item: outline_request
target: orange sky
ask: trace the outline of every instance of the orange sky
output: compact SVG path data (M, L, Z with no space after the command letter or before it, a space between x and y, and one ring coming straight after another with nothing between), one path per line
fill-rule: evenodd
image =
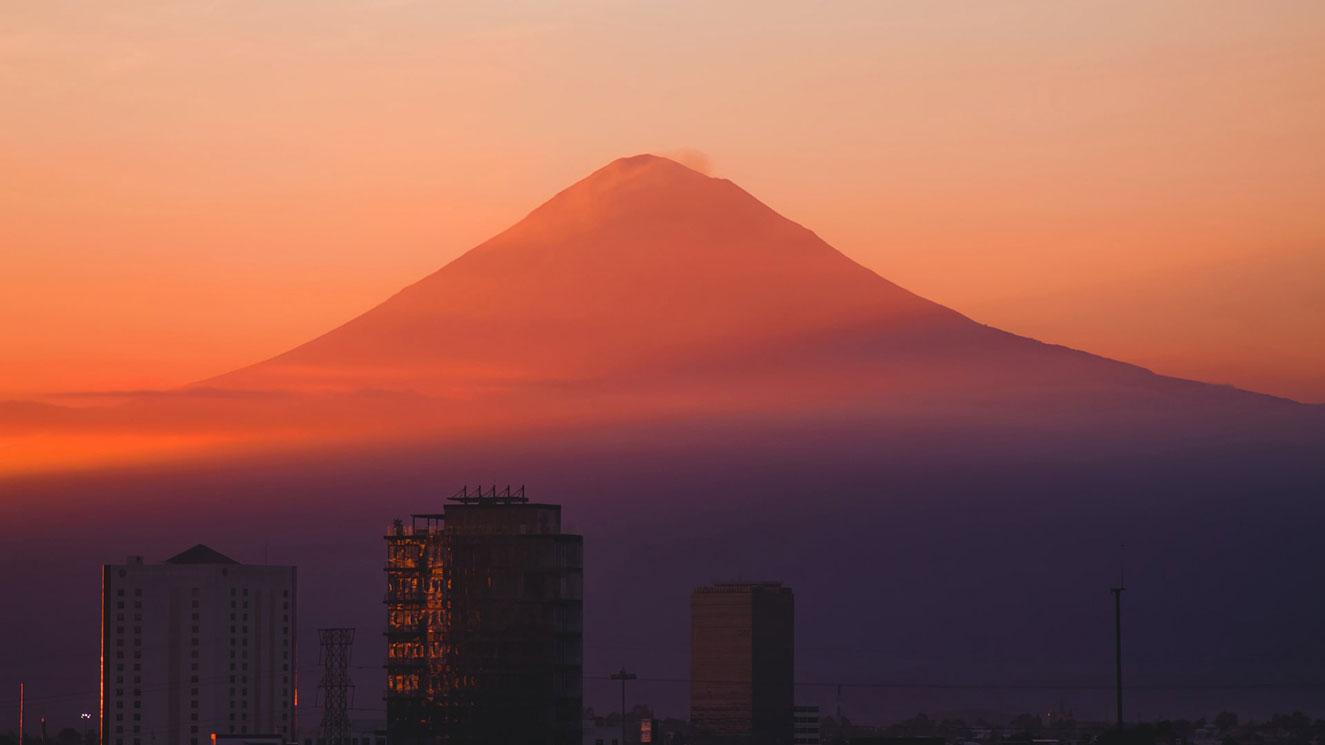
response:
M277 353L350 318L516 220L554 192L621 154L688 150L706 153L712 168L895 282L993 325L1186 376L1325 402L1325 12L1318 2L1214 3L508 3L466 10L429 2L286 0L281 2L5 3L0 11L0 399L53 391L163 387L203 378Z

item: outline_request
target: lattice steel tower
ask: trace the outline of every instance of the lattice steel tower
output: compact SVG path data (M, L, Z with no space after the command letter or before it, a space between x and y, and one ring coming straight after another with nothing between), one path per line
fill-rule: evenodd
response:
M351 733L349 709L352 704L354 687L349 674L351 653L355 632L355 628L328 628L318 630L321 651L320 655L323 674L320 684L323 711L320 732L326 745L349 745Z

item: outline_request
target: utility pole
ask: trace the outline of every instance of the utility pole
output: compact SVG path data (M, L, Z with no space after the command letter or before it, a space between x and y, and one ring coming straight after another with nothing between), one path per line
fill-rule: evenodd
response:
M18 732L18 741L19 745L23 745L24 731L24 717L25 695L25 683L20 680L19 689Z
M354 687L349 674L352 645L355 637L355 628L336 628L318 629L323 676L319 686L322 691L323 714L320 731L327 745L348 745L351 733L351 724L348 713L352 700Z
M625 694L627 681L637 679L637 675L629 672L623 667L620 671L610 675L611 680L621 680L621 738L620 745L626 745L626 699Z
M1116 726L1121 731L1124 725L1123 702L1122 653L1121 606L1121 596L1125 588L1120 574L1120 581L1118 586L1110 589L1114 597L1115 605L1115 668Z

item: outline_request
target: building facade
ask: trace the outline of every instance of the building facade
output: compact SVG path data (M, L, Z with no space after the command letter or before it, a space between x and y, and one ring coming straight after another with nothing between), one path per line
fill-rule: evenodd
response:
M502 743L580 745L582 709L582 537L561 532L561 511L559 505L529 503L521 492L486 493L464 489L445 506L444 513L413 515L409 522L395 520L387 534L387 728L392 745L412 743Z
M102 745L206 745L215 733L262 732L290 740L295 736L296 638L296 571L294 567L243 565L205 546L198 545L158 564L145 563L141 557L131 557L123 564L103 566L102 597L100 727Z
M719 745L755 743L762 745L788 745L793 741L794 651L794 599L791 589L775 582L717 584L696 589L692 595L691 660L691 720L698 742Z
M819 705L795 705L794 710L794 745L821 745L821 722Z

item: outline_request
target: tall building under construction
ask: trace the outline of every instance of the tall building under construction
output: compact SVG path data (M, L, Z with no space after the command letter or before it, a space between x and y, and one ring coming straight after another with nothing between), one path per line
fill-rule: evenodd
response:
M387 717L390 742L401 744L511 743L579 745L582 713L582 536L562 533L560 505L529 503L524 491L463 489L449 500L442 513L420 514L392 523L387 536Z
M794 735L794 599L791 589L775 582L720 583L698 588L692 593L691 660L691 719L697 742L706 745L790 745Z

